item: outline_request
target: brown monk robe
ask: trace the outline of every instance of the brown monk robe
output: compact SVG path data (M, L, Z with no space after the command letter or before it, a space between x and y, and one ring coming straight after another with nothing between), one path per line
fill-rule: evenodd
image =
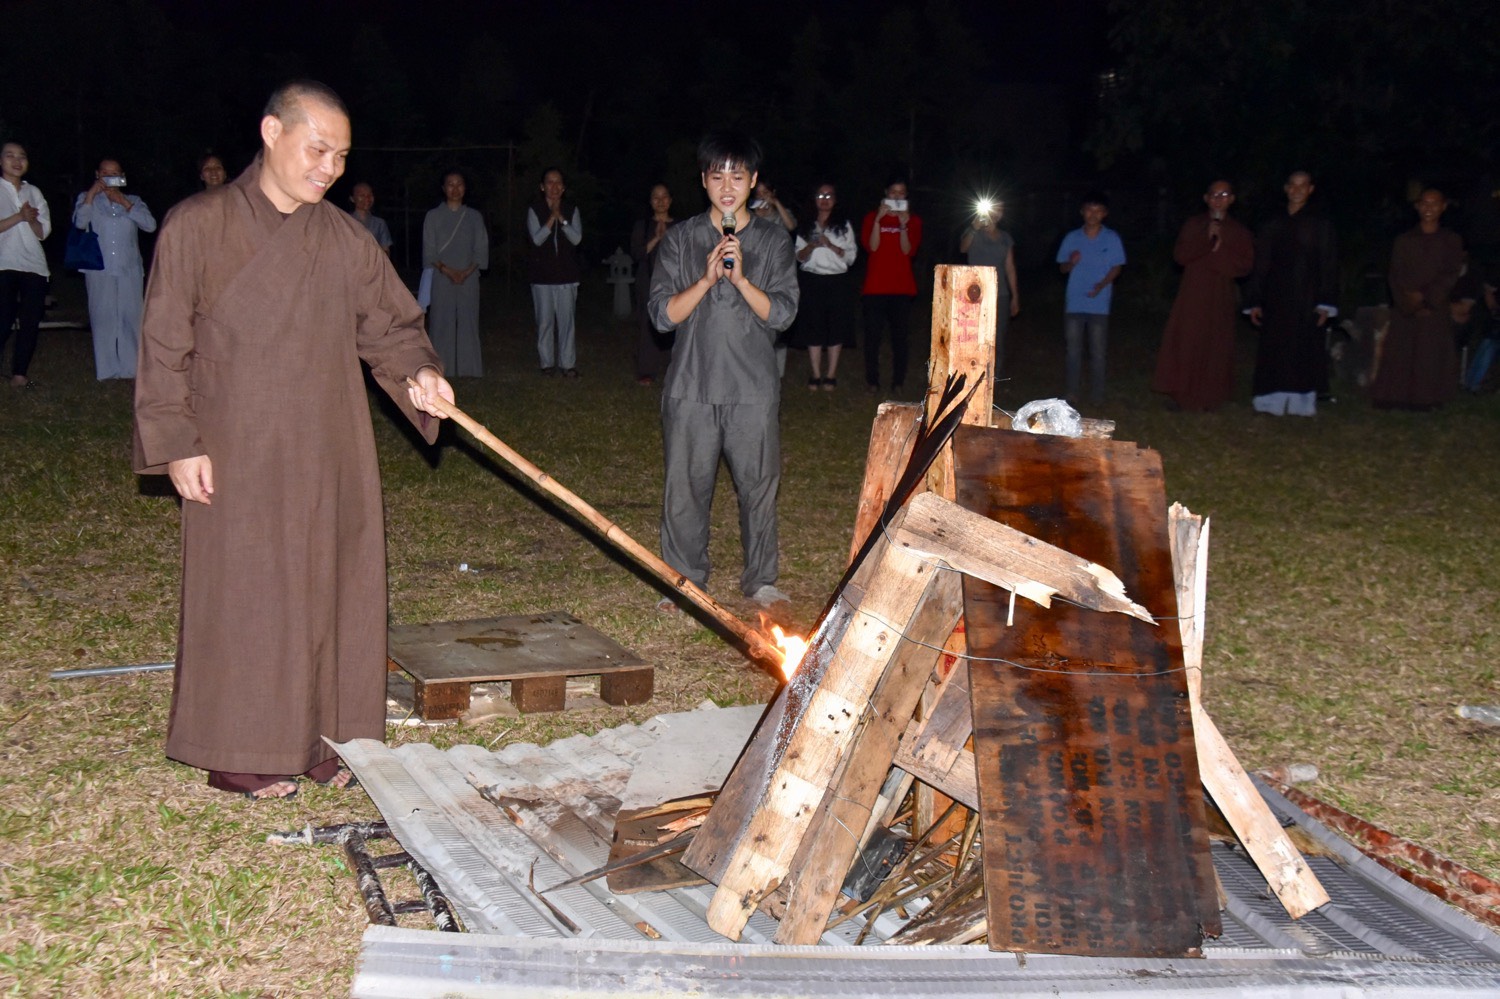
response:
M1369 392L1373 403L1380 407L1427 409L1446 403L1458 393L1459 362L1448 298L1459 278L1464 260L1463 243L1457 234L1440 226L1440 217L1447 204L1440 191L1426 190L1416 204L1420 225L1396 238L1393 248L1389 277L1393 305L1388 330L1382 344L1378 372Z
M1210 211L1188 220L1179 232L1173 257L1185 271L1167 323L1151 389L1168 395L1181 410L1212 411L1232 397L1236 314L1238 303L1236 280L1249 274L1253 266L1254 241L1249 229L1225 214L1235 198L1227 182L1215 182L1204 197ZM1212 223L1218 215L1217 231Z
M163 474L172 460L206 454L212 460L212 503L183 502L182 617L166 753L176 761L245 778L299 775L334 776L333 753L321 740L384 737L387 612L383 512L369 401L358 361L367 361L377 382L432 443L438 421L414 409L403 382L425 365L442 370L423 330L423 314L373 239L351 215L318 200L283 216L261 190L259 160L233 183L198 194L172 210L161 229L146 298L136 396L136 470ZM213 786L247 791L255 788L212 779Z

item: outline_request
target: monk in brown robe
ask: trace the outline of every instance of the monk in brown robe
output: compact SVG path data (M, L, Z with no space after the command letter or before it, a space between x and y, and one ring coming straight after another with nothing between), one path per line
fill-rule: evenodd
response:
M1446 202L1442 192L1429 188L1416 203L1419 225L1395 239L1389 273L1392 309L1388 331L1382 343L1378 371L1369 391L1374 405L1384 408L1432 409L1456 396L1460 366L1448 301L1465 263L1461 237L1440 225Z
M1185 270L1164 334L1151 389L1168 395L1178 409L1193 411L1212 411L1232 397L1236 307L1238 296L1236 280L1250 273L1254 258L1254 243L1250 230L1226 214L1236 199L1229 181L1214 181L1202 198L1209 211L1188 220L1180 231L1174 250L1174 259Z
M343 787L349 778L322 739L384 738L387 605L382 503L369 404L359 360L431 443L436 437L434 398L454 399L423 328L423 315L379 246L357 220L322 199L344 170L351 134L347 112L336 93L304 80L274 93L261 123L262 153L235 182L199 193L173 209L161 230L146 298L136 391L135 467L142 474L166 473L183 499L182 611L166 754L208 772L210 785L262 799L295 795L298 775Z

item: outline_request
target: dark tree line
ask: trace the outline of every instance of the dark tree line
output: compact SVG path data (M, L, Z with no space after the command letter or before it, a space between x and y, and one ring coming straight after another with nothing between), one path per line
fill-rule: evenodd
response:
M825 179L838 184L851 213L872 207L892 169L909 168L927 213L966 203L979 188L1013 188L1091 171L1081 143L1088 106L1088 48L1076 41L1077 26L1038 21L1067 43L1062 61L1083 68L1068 75L1051 59L1041 77L1017 78L1006 52L1037 18L955 0L902 4L769 4L725 37L702 5L463 4L428 9L395 2L242 2L26 0L5 7L31 30L3 41L8 76L17 85L0 93L0 128L29 143L35 179L53 199L84 186L100 156L121 158L136 190L161 207L196 190L197 157L212 149L236 172L254 155L259 106L275 83L299 74L324 79L351 105L356 149L348 173L370 178L386 208L403 196L424 208L437 201L439 174L455 164L470 172L473 198L497 223L504 204L517 213L546 165L562 166L597 238L622 238L656 180L669 182L684 213L702 206L692 150L706 126L735 123L756 134L768 151L764 175L796 201Z
M1500 134L1493 103L1500 90L1500 6L1461 0L1370 0L1363 2L1219 0L1211 4L1174 0L1110 0L1110 39L1113 61L1098 78L1099 115L1089 144L1103 166L1118 174L1148 178L1190 195L1217 176L1234 180L1262 212L1278 203L1281 183L1292 169L1310 170L1342 229L1358 241L1376 244L1413 220L1408 203L1425 184L1444 187L1459 203L1455 216L1478 246L1500 242L1492 195Z
M653 183L667 181L683 214L703 205L692 153L701 131L714 124L739 124L760 138L769 153L763 173L796 208L818 182L837 183L845 209L858 216L874 204L889 172L905 167L935 243L944 241L978 194L1050 199L1055 226L1067 221L1062 190L1103 183L1191 209L1208 179L1225 174L1242 188L1241 210L1252 221L1275 208L1288 170L1309 168L1343 230L1373 246L1406 223L1408 187L1431 182L1450 188L1471 241L1500 243L1490 196L1500 128L1489 107L1500 73L1500 5L1443 0L1404 2L1069 0L1032 7L958 0L798 3L775 0L736 15L695 4L606 5L573 0L544 4L454 2L434 9L393 0L219 0L13 0L2 5L10 24L25 26L0 38L8 82L0 91L0 130L29 144L36 181L55 205L70 203L104 154L123 160L134 188L159 210L197 189L196 159L212 149L236 172L255 154L260 105L273 85L298 74L324 79L351 103L356 146L347 180L331 195L342 205L355 176L374 182L381 207L399 230L437 200L441 172L458 165L469 173L471 196L503 243L520 229L520 213L545 166L560 165L585 212L588 248L602 256L623 239Z

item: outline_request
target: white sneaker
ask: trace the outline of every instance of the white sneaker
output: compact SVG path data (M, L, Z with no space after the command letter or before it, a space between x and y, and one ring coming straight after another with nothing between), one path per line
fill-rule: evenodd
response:
M764 584L749 597L753 602L765 608L769 608L778 603L790 603L790 597L772 584Z

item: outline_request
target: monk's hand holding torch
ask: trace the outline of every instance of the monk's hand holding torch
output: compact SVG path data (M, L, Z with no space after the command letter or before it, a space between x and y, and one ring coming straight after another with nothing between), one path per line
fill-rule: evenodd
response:
M425 365L408 382L408 394L413 407L434 417L441 419L447 418L447 412L437 407L433 400L440 399L455 403L455 395L450 383L433 368Z

